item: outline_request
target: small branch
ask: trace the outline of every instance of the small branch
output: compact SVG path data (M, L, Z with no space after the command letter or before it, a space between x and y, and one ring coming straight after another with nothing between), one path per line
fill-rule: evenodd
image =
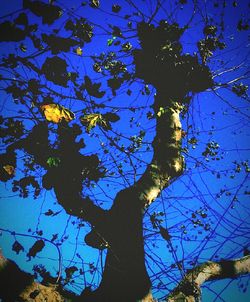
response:
M229 278L236 278L241 275L248 274L250 273L250 255L237 259L231 260L222 260L219 262L215 262L209 261L203 264L196 267L187 273L183 280L179 284L173 291L167 299L168 302L192 302L201 301L201 291L200 287L207 281L219 280Z

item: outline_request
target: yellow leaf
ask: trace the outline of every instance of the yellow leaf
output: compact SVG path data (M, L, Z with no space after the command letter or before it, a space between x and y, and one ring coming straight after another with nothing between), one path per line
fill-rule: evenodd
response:
M3 169L11 176L15 173L15 168L11 165L6 165L2 167L4 168Z
M83 54L82 48L81 47L77 47L76 50L76 54L80 56Z
M64 121L69 122L75 118L74 113L60 105L56 104L47 104L41 106L41 110L42 110L44 115L45 115L46 120L50 122L57 123L61 122L62 120L66 120Z

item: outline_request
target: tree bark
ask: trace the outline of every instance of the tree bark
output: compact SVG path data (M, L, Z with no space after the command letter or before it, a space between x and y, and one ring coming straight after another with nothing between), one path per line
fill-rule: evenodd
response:
M35 282L32 275L20 270L16 264L12 261L8 260L0 253L0 297L5 302L21 301L24 302L42 302L46 301L51 302L68 302L105 301L105 296L99 296L100 300L87 300L91 297L86 295L85 296L77 297L73 294L68 292L63 292L54 284L45 285ZM194 302L201 301L201 286L208 281L218 280L228 278L237 278L238 276L250 273L250 255L238 259L230 260L225 260L218 262L213 262L209 261L190 270L176 288L171 292L166 301L169 302ZM128 301L126 292L131 290L129 288L125 288L130 284L124 284L124 286L119 293L118 301ZM140 301L145 302L152 302L154 300L150 292ZM93 296L92 292L92 298L98 298L97 294ZM133 273L132 275L132 281L134 280ZM102 282L107 282L104 278ZM101 294L101 285L99 289ZM106 300L111 302L113 300Z
M23 271L19 269L15 262L8 260L2 255L0 250L0 298L5 302L21 301L28 302L32 301L39 302L45 302L43 301L52 302L68 302L73 301L66 297L74 297L74 295L70 293L65 293L65 297L60 293L57 285L55 284L44 285L40 283L34 281L34 277L30 274Z
M143 225L143 211L138 194L134 188L129 188L117 194L113 205L109 212L108 221L104 224L100 230L108 245L108 249L103 276L99 288L94 292L83 293L83 301L125 301L129 302L141 300L150 292L151 283L146 270L144 258Z
M228 278L236 278L240 275L246 274L250 273L250 255L238 259L230 260L223 260L219 262L215 262L209 261L201 265L196 267L187 273L183 280L179 284L173 291L169 296L167 300L169 302L194 302L201 301L201 287L205 282L210 281L223 279Z
M169 182L183 173L184 161L181 155L181 131L180 114L182 107L180 103L172 101L169 97L164 94L159 93L155 99L156 133L153 143L154 152L152 161L148 166L145 172L135 185L117 194L112 207L108 212L105 221L95 227L93 237L97 232L108 249L103 277L99 288L94 292L83 293L84 301L122 301L126 302L145 301L152 301L151 290L151 283L146 270L145 263L145 259L143 233L143 215L146 207L150 205L157 197L160 192L171 183ZM95 247L94 239L88 236L86 242Z

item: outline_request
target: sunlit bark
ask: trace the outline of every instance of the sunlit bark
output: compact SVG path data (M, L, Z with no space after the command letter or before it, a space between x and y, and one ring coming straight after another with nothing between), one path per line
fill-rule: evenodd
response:
M201 301L201 287L205 282L210 281L223 279L228 278L237 278L238 276L250 273L250 256L246 256L241 258L232 260L223 260L219 262L215 262L209 261L196 267L187 273L185 277L169 296L167 300L169 302L194 302Z

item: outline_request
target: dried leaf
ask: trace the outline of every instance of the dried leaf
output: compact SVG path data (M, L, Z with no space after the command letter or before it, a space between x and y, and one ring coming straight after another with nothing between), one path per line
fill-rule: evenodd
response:
M103 118L101 114L88 114L90 115L86 115L80 119L83 125L87 126L86 132L87 131L89 133L91 129L95 127L98 124L105 127L105 126L107 127L106 121Z
M90 0L89 5L93 8L98 8L100 5L100 1L98 0Z
M93 68L94 71L100 73L102 70L101 65L100 67L99 63L94 63Z
M41 106L41 110L42 110L45 117L49 122L58 123L64 120L67 122L69 122L75 118L75 117L74 113L60 105L51 103L53 104L49 104L43 105Z
M11 176L14 175L15 171L15 170L14 166L10 165L4 165L3 168L7 173L7 174Z
M76 54L80 56L83 54L82 48L81 47L77 47L76 50Z

